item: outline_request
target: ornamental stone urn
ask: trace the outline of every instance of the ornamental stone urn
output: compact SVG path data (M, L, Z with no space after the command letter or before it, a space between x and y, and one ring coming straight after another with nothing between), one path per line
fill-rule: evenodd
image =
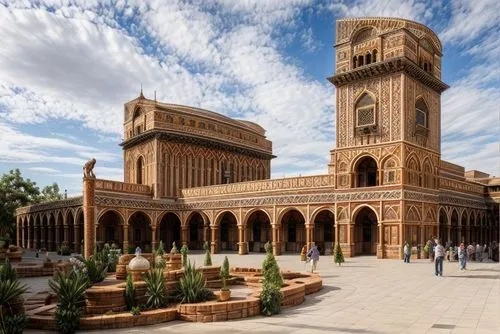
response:
M128 266L128 272L130 272L132 277L132 280L135 282L140 281L144 280L143 279L142 275L150 270L150 262L139 254L137 254L130 262Z

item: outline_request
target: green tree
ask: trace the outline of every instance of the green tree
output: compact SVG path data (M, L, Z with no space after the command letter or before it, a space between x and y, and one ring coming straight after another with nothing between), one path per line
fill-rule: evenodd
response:
M35 182L23 178L19 169L15 169L3 174L0 180L0 235L5 236L7 232L11 237L15 237L15 220L14 215L17 208L28 205L30 203L38 203L40 200L40 191Z
M20 207L45 201L60 199L63 197L59 194L59 187L55 182L50 186L44 187L41 193L37 184L28 178L26 179L23 178L19 169L15 169L3 174L0 179L0 236L6 236L8 232L11 239L15 239L16 231L15 210Z
M334 262L338 264L339 266L344 262L344 258L342 250L339 243L336 243L334 250Z
M42 189L41 194L41 201L44 202L52 201L57 200L61 200L63 197L60 191L59 187L57 183L53 183L52 185L46 186Z

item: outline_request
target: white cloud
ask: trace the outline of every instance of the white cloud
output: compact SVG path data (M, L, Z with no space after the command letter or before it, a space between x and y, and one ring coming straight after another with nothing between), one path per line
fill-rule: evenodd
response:
M432 17L431 5L423 1L413 0L387 0L383 1L363 0L355 0L353 1L332 1L328 7L332 11L340 17L344 16L349 17L393 17L404 18L413 20L422 21L426 18Z
M56 173L60 173L61 172L57 169L46 167L30 167L27 169L33 171L38 172L52 174Z

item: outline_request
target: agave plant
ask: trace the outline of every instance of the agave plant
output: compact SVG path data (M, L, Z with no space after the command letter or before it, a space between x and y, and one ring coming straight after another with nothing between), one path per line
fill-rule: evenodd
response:
M7 309L14 303L19 300L19 299L28 289L26 285L22 285L17 279L13 280L9 279L5 280L2 279L0 282L0 306L1 306Z
M204 301L212 299L214 296L213 292L206 287L206 282L201 272L195 269L195 265L192 265L190 260L185 268L183 276L181 277L177 287L177 296L178 300L182 303L195 303Z
M77 262L82 263L85 267L85 272L91 284L97 283L102 281L105 279L108 269L108 264L93 257L86 259L81 256L75 256Z
M83 307L85 304L85 291L90 285L88 278L82 273L72 269L69 273L58 271L53 279L49 279L49 287L55 292L58 297L58 305L56 311L56 322L59 331L63 333L73 333L78 329L80 318L83 312Z
M165 306L167 302L166 293L166 289L165 280L163 276L163 270L158 268L154 268L144 276L144 280L146 283L147 290L146 291L146 297L148 298L146 302L147 306L153 308L159 308Z
M6 257L4 265L0 265L0 280L5 281L5 280L9 280L14 281L17 277L15 269L12 266L9 259L7 258Z

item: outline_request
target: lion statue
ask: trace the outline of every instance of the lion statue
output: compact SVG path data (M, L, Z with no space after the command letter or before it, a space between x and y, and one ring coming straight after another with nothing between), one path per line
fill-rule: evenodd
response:
M96 159L92 159L90 160L84 164L83 168L83 172L84 178L94 178L96 177L93 171L96 161Z

